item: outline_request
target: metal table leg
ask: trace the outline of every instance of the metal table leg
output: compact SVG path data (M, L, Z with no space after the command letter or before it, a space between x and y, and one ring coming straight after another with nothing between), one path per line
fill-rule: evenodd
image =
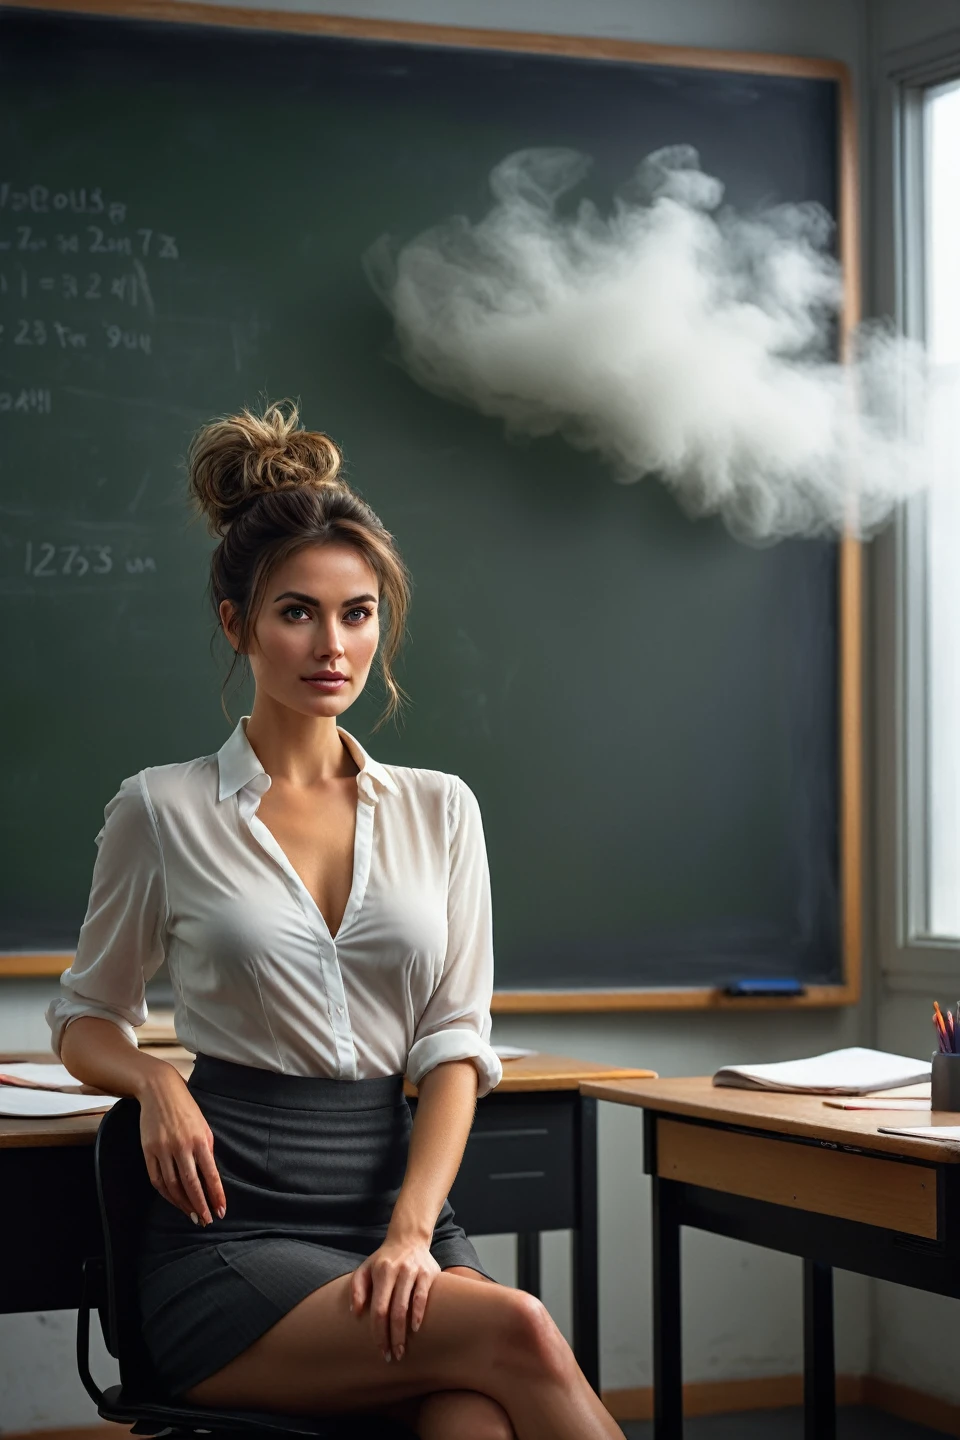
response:
M541 1294L541 1237L538 1231L517 1233L517 1284L519 1288L539 1298Z
M808 1259L803 1260L804 1358L804 1440L836 1440L836 1408L833 1283L831 1266Z
M597 1100L580 1096L576 1114L577 1182L576 1209L579 1223L572 1236L573 1348L582 1372L595 1391L599 1392L600 1381L599 1362L598 1202L597 1181Z
M674 1184L654 1174L652 1178L653 1284L654 1440L682 1440L683 1431L680 1235L680 1227L677 1217Z

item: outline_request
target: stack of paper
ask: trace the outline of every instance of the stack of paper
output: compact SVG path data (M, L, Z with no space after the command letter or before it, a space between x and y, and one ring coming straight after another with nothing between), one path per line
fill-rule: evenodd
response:
M60 1064L17 1062L0 1064L0 1115L22 1118L46 1118L93 1113L109 1110L118 1097L91 1093Z
M931 1063L860 1047L851 1047L800 1060L749 1066L725 1066L712 1077L715 1085L752 1089L819 1094L859 1095L907 1085L930 1079Z

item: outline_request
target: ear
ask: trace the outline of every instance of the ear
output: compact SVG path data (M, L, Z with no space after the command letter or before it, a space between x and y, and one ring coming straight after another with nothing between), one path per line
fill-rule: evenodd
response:
M220 604L218 609L223 632L234 650L238 652L239 642L238 627L239 613L234 603L228 599L224 599Z

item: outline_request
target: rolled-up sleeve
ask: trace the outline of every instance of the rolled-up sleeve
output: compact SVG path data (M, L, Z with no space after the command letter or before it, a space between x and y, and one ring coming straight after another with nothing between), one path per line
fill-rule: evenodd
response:
M142 775L127 778L104 810L104 825L95 839L98 848L88 905L72 966L61 975L61 995L50 1003L45 1014L52 1031L52 1047L59 1056L64 1030L73 1019L88 1016L106 1019L116 1024L133 1046L137 1044L134 1027L143 1024L146 1017L145 984L164 960L163 933L166 916L166 898L162 856L155 818Z
M478 1071L480 1097L495 1087L502 1077L502 1066L490 1042L493 977L492 909L488 863L479 804L467 784L455 777L452 801L450 853L447 906L447 946L441 977L419 1020L408 1058L407 1076L415 1086L439 1063L464 1059L472 1060Z

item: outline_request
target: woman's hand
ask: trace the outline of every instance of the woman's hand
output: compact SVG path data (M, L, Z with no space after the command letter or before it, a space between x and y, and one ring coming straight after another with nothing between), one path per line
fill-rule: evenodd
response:
M179 1073L170 1066L164 1066L164 1072L151 1074L151 1082L139 1094L141 1109L140 1129L142 1146L151 1183L163 1197L196 1223L205 1226L211 1223L215 1213L222 1220L226 1207L225 1196L213 1156L213 1135L200 1109Z
M391 1236L389 1229L384 1243L353 1272L351 1288L351 1309L355 1315L361 1315L369 1302L375 1340L387 1361L393 1358L400 1360L404 1353L408 1324L411 1331L416 1332L422 1322L430 1289L441 1269L430 1251L429 1236L404 1237Z

